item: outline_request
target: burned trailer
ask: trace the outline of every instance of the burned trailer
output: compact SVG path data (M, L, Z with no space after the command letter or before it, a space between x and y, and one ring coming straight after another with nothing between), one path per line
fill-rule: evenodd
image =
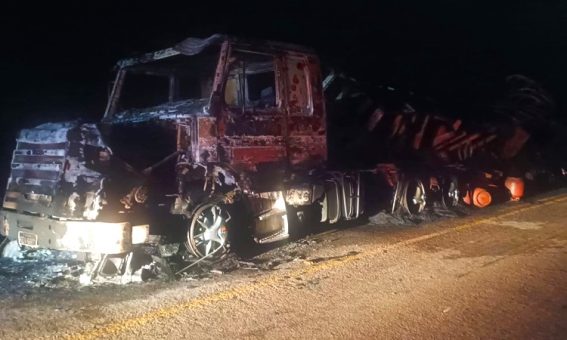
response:
M385 194L380 203L392 213L420 214L428 204L439 203L446 208L463 204L483 208L494 202L521 199L526 181L531 188L541 187L541 182L554 182L557 187L565 176L565 156L551 144L564 140L565 128L553 122L554 102L542 86L525 76L513 75L506 78L507 89L492 106L485 106L474 120L443 113L432 102L425 102L413 94L400 91L390 87L380 87L370 92L362 88L356 80L337 72L331 72L324 80L328 125L329 157L330 166L340 163L355 168L368 168L376 165L376 173L385 179L386 186L380 191Z
M12 169L2 210L4 235L26 247L39 247L102 254L123 254L129 252L134 244L147 242L149 233L174 235L197 258L220 256L230 248L229 234L250 233L257 243L270 243L290 237L290 227L301 227L308 215L329 222L359 217L362 211L360 172L326 170L327 150L326 117L321 72L317 55L308 48L284 43L251 41L220 35L214 35L206 39L189 38L174 47L118 62L117 72L102 121L95 124L77 122L43 125L21 132L12 162Z

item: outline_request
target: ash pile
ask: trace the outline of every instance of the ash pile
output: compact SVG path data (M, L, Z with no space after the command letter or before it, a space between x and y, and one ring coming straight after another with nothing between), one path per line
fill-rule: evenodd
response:
M29 291L35 289L68 288L76 288L80 286L79 280L80 276L84 271L85 264L76 254L45 249L21 249L16 242L9 242L6 238L2 242L2 257L0 257L0 294L7 295L11 295L24 294Z
M174 280L197 280L206 279L242 268L251 270L266 269L263 264L243 261L234 253L228 254L219 259L197 259L191 256L180 243L161 244L157 243L140 245L127 254L113 255L92 255L88 257L84 254L72 252L43 249L21 248L16 241L10 241L5 238L1 241L0 274L0 295L24 295L36 291L48 291L52 289L68 289L75 290L87 286L93 286L138 283L159 280L163 281Z

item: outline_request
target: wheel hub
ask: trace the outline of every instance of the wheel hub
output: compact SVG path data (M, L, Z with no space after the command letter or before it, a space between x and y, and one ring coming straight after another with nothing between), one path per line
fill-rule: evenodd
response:
M227 228L225 224L230 217L217 205L209 205L199 209L193 217L190 229L188 233L189 243L190 249L196 256L201 257L209 256L213 254L222 253L225 248L227 240Z

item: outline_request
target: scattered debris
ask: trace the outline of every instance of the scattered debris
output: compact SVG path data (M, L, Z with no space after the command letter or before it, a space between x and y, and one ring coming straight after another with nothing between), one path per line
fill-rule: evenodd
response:
M372 224L382 226L414 226L421 223L430 222L445 218L452 218L466 215L468 213L463 209L449 209L437 204L431 207L427 207L424 211L417 215L407 215L393 214L384 210L374 215L369 217L369 222Z
M21 248L18 244L16 240L10 241L8 238L4 238L2 242L2 248L1 257L4 258L10 258L14 260L19 259L23 257L23 253Z
M169 244L159 244L158 247L158 251L161 257L169 257L174 255L178 253L180 249L180 243L173 243Z
M34 250L30 249L21 250L17 244L10 242L4 249L7 257L0 257L0 294L13 295L25 294L29 290L40 288L77 288L79 285L79 276L84 272L84 263L77 259L76 254L43 249Z

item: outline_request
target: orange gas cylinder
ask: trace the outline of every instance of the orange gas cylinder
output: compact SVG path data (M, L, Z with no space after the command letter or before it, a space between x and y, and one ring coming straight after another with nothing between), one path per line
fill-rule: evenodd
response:
M483 208L491 204L492 198L492 196L486 189L478 187L474 189L473 196L473 204L479 208Z
M514 177L507 177L505 181L505 187L509 190L511 195L511 199L514 201L518 201L519 200L523 197L524 193L524 182L522 178Z

